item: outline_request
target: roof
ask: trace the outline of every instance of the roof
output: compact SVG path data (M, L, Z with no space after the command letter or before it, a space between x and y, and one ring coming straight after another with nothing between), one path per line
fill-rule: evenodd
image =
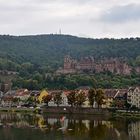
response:
M22 96L29 95L29 91L26 89L20 89L16 91L15 96Z
M128 89L118 89L118 91L115 97L116 98L121 98L125 97L128 91Z
M106 93L104 93L107 98L114 98L118 91L117 89L105 89L104 92Z
M32 90L34 91L30 91L30 95L32 96L36 96L40 95L40 91L36 90Z
M54 95L58 93L62 93L64 91L60 90L52 90L48 91L50 93L48 94Z
M81 86L76 89L77 90L90 90L91 87L89 86Z

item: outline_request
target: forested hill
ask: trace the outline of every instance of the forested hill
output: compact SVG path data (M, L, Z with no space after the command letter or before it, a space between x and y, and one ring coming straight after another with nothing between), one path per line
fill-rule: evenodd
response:
M134 59L138 58L139 55L140 57L140 38L122 39L97 39L79 38L74 36L64 35L47 35L25 36L15 36L1 35L0 38L0 69L4 69L15 70L19 68L22 63L30 62L31 63L38 66L44 66L50 67L57 68L61 65L63 61L63 57L68 54L75 58L79 58L84 56L88 56L90 55L96 58L107 57L123 57L129 59Z

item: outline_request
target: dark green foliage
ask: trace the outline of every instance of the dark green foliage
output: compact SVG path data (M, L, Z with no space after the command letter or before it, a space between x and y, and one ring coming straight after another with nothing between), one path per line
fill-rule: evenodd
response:
M123 57L128 61L130 65L135 66L140 66L140 59L139 61L140 54L140 38L120 39L96 39L80 38L72 36L66 35L48 35L26 36L7 36L3 35L5 36L0 36L0 70L6 70L15 71L19 72L18 78L13 80L13 87L21 87L31 89L40 89L44 88L55 89L74 89L80 86L92 86L96 88L98 87L107 88L121 88L135 85L139 85L140 81L139 75L136 75L134 70L131 76L121 76L109 74L97 74L92 77L87 74L82 75L58 76L52 75L58 67L63 65L63 59L65 55L70 54L73 58L79 59L82 57L91 55L97 59L105 57ZM46 76L46 72L47 73L51 74Z
M121 57L131 59L138 57L140 54L140 40L139 38L135 39L131 38L132 39L92 39L80 38L72 36L64 35L40 35L36 36L0 36L0 55L3 59L12 61L14 63L21 64L27 62L41 66L52 67L54 69L58 68L58 66L62 65L63 59L65 55L69 54L76 58L80 58L84 56L92 55L96 58L109 57L107 58L114 57Z

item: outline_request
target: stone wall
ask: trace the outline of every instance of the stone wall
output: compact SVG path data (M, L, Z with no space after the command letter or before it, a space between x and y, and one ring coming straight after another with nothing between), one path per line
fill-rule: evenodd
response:
M68 114L66 113L75 114L88 114L91 115L89 114L93 115L91 114L100 115L108 115L109 113L110 112L106 109L102 109L92 108L88 108L74 107L45 107L47 108L43 108L43 112L52 113L61 113L59 114L63 113L66 114L64 113Z
M131 66L130 66L124 61L118 58L111 58L109 59L105 58L101 60L98 60L98 61L94 59L95 58L89 56L89 57L82 58L78 61L74 59L69 56L66 56L64 59L64 64L63 69L60 69L56 72L59 73L67 74L69 73L73 73L85 71L87 70L88 71L97 73L104 72L109 72L119 74L125 75L129 75L130 74L132 69ZM139 72L139 71L138 67L136 71Z

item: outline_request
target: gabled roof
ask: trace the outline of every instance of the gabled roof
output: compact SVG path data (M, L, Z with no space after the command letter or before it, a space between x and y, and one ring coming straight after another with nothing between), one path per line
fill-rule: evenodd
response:
M104 92L105 92L105 96L108 98L114 98L118 91L117 89L105 89Z
M29 95L29 91L26 89L20 89L16 91L15 96L22 96Z
M128 91L128 89L118 89L118 91L116 95L115 94L115 98L121 98L125 97Z

